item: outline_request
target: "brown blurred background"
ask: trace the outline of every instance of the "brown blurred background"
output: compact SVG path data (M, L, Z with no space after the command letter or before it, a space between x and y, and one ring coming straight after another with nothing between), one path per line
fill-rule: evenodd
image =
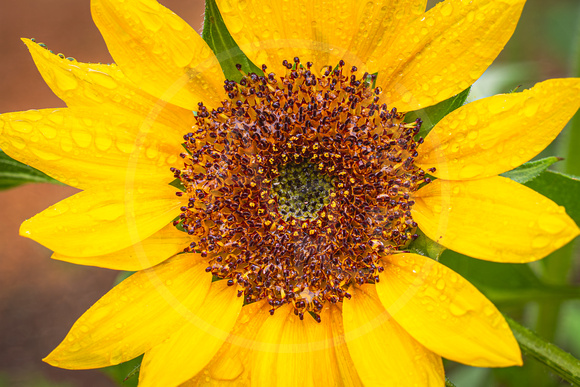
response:
M71 188L49 185L28 185L0 193L0 348L0 386L114 386L112 382L100 371L71 371L56 369L40 361L60 342L76 319L113 285L117 273L109 270L78 266L50 260L50 251L30 240L18 236L19 223L75 192ZM30 37L47 44L50 49L85 62L112 62L97 29L90 18L90 0L0 0L0 113L37 108L60 107L65 105L45 85L19 38ZM481 96L510 90L521 83L528 88L535 82L554 77L569 76L571 47L580 14L580 2L576 0L529 0L515 35L485 78L487 82L476 90ZM202 21L203 0L160 0L200 31Z
M76 191L70 188L45 184L23 186L0 193L0 386L80 386L95 387L116 385L100 371L71 371L54 368L41 361L64 337L75 320L102 295L112 287L117 273L109 270L74 265L49 259L51 252L33 241L18 236L19 223ZM0 113L38 108L61 107L65 106L44 83L20 38L29 37L45 43L56 53L61 52L80 61L110 63L112 60L100 35L90 17L90 0L0 0ZM202 23L203 0L163 0L162 2L200 31Z

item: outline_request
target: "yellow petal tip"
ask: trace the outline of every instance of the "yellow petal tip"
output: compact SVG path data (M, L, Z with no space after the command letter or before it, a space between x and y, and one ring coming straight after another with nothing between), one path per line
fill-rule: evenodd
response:
M29 220L25 220L21 225L19 229L19 235L24 237L31 238L31 231L29 227L28 226Z

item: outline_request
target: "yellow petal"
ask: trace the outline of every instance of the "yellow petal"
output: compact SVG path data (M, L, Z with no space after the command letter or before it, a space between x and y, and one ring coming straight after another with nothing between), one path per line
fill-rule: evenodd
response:
M139 386L177 386L194 376L205 367L222 345L229 335L242 308L243 298L237 296L237 289L227 285L225 280L213 282L208 293L198 311L193 313L188 319L188 323L183 326L166 341L147 352L144 356L139 375Z
M78 369L97 368L117 364L132 359L164 341L191 317L196 315L209 289L212 277L205 272L206 262L191 254L182 254L160 265L134 274L118 285L105 295L77 320L64 340L44 361L59 368Z
M344 341L344 333L341 321L341 312L338 307L331 305L321 313L321 323L317 323L311 316L306 315L302 321L294 313L293 306L285 305L277 309L273 316L265 320L256 338L261 348L253 353L252 382L259 386L266 385L273 380L277 381L277 386L294 386L298 384L305 386L331 386L361 384Z
M376 66L379 73L377 85L383 88L382 100L400 111L410 111L419 109L435 104L461 92L477 80L497 56L512 35L526 0L474 0L469 2L461 0L447 0L438 4L422 16L417 18L401 30L396 41L387 49L382 48L377 55Z
M77 264L108 268L113 270L136 271L146 269L158 264L180 252L193 241L192 237L186 233L178 230L170 223L149 237L129 247L107 254L95 256L82 257L74 256L68 256L57 253L53 253L51 258Z
M196 386L209 381L223 385L238 386L248 384L259 386L267 381L268 386L274 382L276 386L315 385L362 386L344 340L340 307L332 305L321 313L322 323L318 324L309 316L305 316L303 322L298 319L290 306L284 306L276 310L274 316L270 316L268 311L271 307L264 301L244 306L231 334L220 350L206 368L182 386Z
M164 124L167 128L187 128L192 126L194 119L191 111L168 103L153 96L142 90L131 82L120 70L115 64L110 65L86 63L79 62L75 60L71 61L54 54L47 49L28 39L22 39L29 49L36 65L44 80L57 96L63 100L70 107L107 107L107 109L133 113Z
M499 262L528 262L540 259L566 244L580 233L579 229L563 208L542 195L507 178L497 176L480 180L466 181L454 181L436 180L414 193L415 204L412 209L412 216L424 233L431 239L457 252L481 259Z
M537 84L531 89L518 93L498 95L473 102L458 109L443 118L427 136L419 149L419 155L416 164L424 169L436 167L434 175L440 178L455 180L476 179L496 175L512 169L534 157L553 141L580 106L580 78L570 78L568 79L553 79Z
M343 307L343 316L346 341L352 357L364 385L373 386L444 386L444 372L441 357L428 350L413 338L390 316L381 303L376 292L375 285L365 285L349 290L352 295L352 300L345 300Z
M107 183L144 185L143 180L157 184L167 184L175 178L168 168L177 165L178 156L182 151L183 134L192 129L185 126L181 128L170 128L155 121L125 113L115 113L94 108L66 108L62 109L48 109L0 114L0 148L12 157L41 170L60 181L69 185L83 189L99 186Z
M91 0L91 7L93 18L102 35L113 58L125 75L144 90L159 98L190 110L196 110L199 101L216 107L226 94L223 88L224 77L218 62L209 46L203 40L186 22L154 0Z
M251 385L251 365L254 355L251 351L260 345L256 340L256 336L262 325L267 319L271 317L268 312L271 307L264 301L259 301L243 307L230 335L217 353L208 365L194 377L181 386L197 387L209 382L219 385L229 385L234 387L247 385Z
M34 240L63 255L81 257L108 254L131 246L147 238L167 225L179 214L182 203L175 195L175 188L168 186L162 186L141 188L121 186L99 191L83 191L59 202L21 224L20 234Z
M465 279L450 269L429 258L413 254L400 254L384 258L385 271L381 274L380 281L376 286L379 298L390 315L412 336L430 350L448 359L478 367L499 367L522 365L520 349L509 327L501 314L490 301Z
M297 0L290 3L273 0L240 3L232 0L216 0L227 28L244 52L256 65L268 64L268 70L283 76L287 71L282 65L283 59L292 62L294 57L299 57L303 63L313 62L316 70L328 65L336 66L341 59L345 60L348 66L357 66L361 74L366 70L365 65L371 52L388 47L400 27L408 18L424 11L426 0L405 1L401 0L382 0L371 2L366 2L351 0L338 2L334 1L319 1Z

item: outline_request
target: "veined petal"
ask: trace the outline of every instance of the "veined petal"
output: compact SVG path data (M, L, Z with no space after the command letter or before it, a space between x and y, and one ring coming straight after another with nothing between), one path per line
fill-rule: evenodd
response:
M388 49L381 48L379 52L375 54L377 58L374 64L369 63L370 68L379 72L377 83L384 90L380 97L383 101L401 111L411 111L433 105L463 91L479 78L500 52L511 36L519 19L525 0L474 0L469 2L461 0L445 0L405 27Z
M414 193L415 204L412 209L412 216L424 233L431 239L457 252L481 259L499 262L528 262L540 259L566 244L580 233L579 228L569 216L565 213L565 209L542 195L507 178L497 176L480 180L466 181L456 181L436 180Z
M325 33L330 33L329 40L334 41L342 38L347 48L341 59L359 66L366 71L373 72L377 67L370 64L377 60L376 56L384 50L388 50L392 43L411 20L425 12L427 1L423 0L383 0L370 2L354 1L347 6L351 11L347 10L343 15L348 15L348 20L344 24L342 29L329 26L325 29ZM336 2L330 1L329 11L336 10ZM328 17L322 17L321 21L328 22ZM357 10L356 14L352 14L352 10ZM338 40L335 44L342 43Z
M465 279L450 269L434 260L414 254L400 254L384 257L385 270L376 286L377 292L383 305L391 316L412 336L430 350L448 359L478 367L499 367L522 365L521 353L517 342L502 315L489 300Z
M126 113L122 114L93 108L65 108L61 109L48 109L0 114L0 146L9 156L43 171L58 180L74 187L85 189L97 186L102 186L103 182L132 184L138 181L140 186L144 184L143 180L157 184L169 184L174 178L168 169L177 163L178 155L184 150L180 145L183 141L182 135L191 129L184 125L182 134L175 128L169 128L156 121Z
M148 351L143 359L138 382L141 387L150 386L177 386L191 378L206 366L220 348L229 335L242 308L243 298L237 296L236 288L226 285L227 281L223 280L212 283L208 293L199 309L189 318L187 323L176 332L166 341Z
M261 348L253 352L252 383L258 386L268 385L274 379L278 386L343 386L362 385L345 343L341 311L338 307L331 305L320 313L321 323L317 323L314 319L307 315L302 321L294 313L293 306L285 305L276 310L274 316L266 319L256 337Z
M108 254L131 246L147 238L167 225L180 213L181 200L175 196L175 188L170 186L132 187L121 186L99 191L83 191L63 200L24 222L20 229L20 234L36 241L62 255L81 257Z
M44 361L59 368L78 369L97 368L117 364L132 359L164 341L191 317L195 316L209 289L212 279L205 271L206 262L191 254L182 254L160 265L134 274L107 293L79 318L63 341Z
M345 300L343 307L343 317L346 341L351 355L363 384L371 386L444 386L444 372L441 357L428 350L413 338L393 319L380 302L374 285L365 285L351 290L352 300Z
M420 147L416 164L425 169L436 166L435 176L445 179L457 180L473 179L493 176L515 168L535 156L553 141L580 106L580 78L570 78L568 79L553 79L536 84L533 88L517 93L499 95L479 100L459 108L442 119L425 138L425 142Z
M103 37L112 56L125 75L144 90L159 98L190 110L198 110L198 101L217 107L225 97L223 83L225 79L220 66L212 51L202 38L184 21L172 12L154 0L91 0L91 7L93 18Z
M193 125L194 117L191 111L166 102L142 90L131 82L121 71L117 65L96 64L79 62L75 60L71 61L54 54L47 49L28 39L22 39L27 46L40 73L52 91L70 107L101 107L106 106L108 110L134 113L141 117L146 117L148 121L155 121L165 125L169 132L178 131L182 128L189 128Z
M106 268L115 270L134 271L143 270L154 266L162 262L180 252L192 242L192 237L186 233L178 230L170 223L149 237L129 247L103 255L82 257L63 255L57 252L53 253L51 258L82 265L87 265Z
M399 0L381 0L373 2L364 2L352 0L338 2L326 0L320 1L297 0L290 3L271 0L256 2L245 2L243 6L232 0L216 0L227 28L244 52L256 65L267 64L269 69L280 75L286 74L286 70L282 65L283 60L292 61L294 57L299 57L303 63L313 62L316 70L328 65L336 66L341 59L345 60L349 66L356 66L364 73L369 54L379 47L388 47L402 23L425 10L426 0L405 1Z
M263 385L264 380L279 386L302 385L306 386L326 385L362 386L344 340L340 307L330 306L321 313L322 323L318 324L307 315L301 322L290 306L284 306L276 310L274 316L270 316L268 311L271 307L264 300L244 306L231 334L222 347L206 368L182 386L196 386L210 378L211 382L217 382L221 385Z
M230 335L208 365L194 377L181 386L196 387L208 382L208 379L215 384L235 386L251 385L251 365L253 358L252 349L257 345L256 336L262 325L267 319L271 317L268 312L269 306L265 300L242 306L242 309Z

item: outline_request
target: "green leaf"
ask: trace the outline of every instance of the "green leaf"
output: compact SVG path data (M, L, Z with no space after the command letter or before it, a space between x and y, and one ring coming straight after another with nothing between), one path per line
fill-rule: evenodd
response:
M580 109L572 118L565 131L565 135L562 142L562 146L565 148L564 155L565 172L576 175L580 175L580 152L578 152L578 144L580 144ZM577 23L574 42L575 51L573 60L571 76L576 77L580 77L580 23Z
M180 179L179 178L175 178L170 184L169 182L169 185L174 187L178 189L183 192L185 192L185 189Z
M419 110L407 113L405 117L405 122L412 122L419 118L423 121L420 132L417 135L424 138L438 122L444 117L464 104L472 87L470 87L460 93L450 98L435 105Z
M119 271L114 283L114 286L116 286L128 278L136 272L133 271Z
M534 179L524 184L552 200L556 203L565 207L568 215L578 224L580 224L580 178L562 173L546 170Z
M523 184L532 180L539 176L543 172L550 166L555 163L564 159L552 156L542 159L528 162L513 170L503 173L502 176L507 177L519 183Z
M241 50L227 29L219 10L214 0L206 0L204 23L202 37L213 51L217 58L227 79L235 81L241 80L242 75L236 68L236 64L241 64L243 72L248 73L252 72L261 75L262 71L251 62Z
M411 242L407 248L410 252L429 257L436 260L439 260L440 255L445 251L445 247L435 242L430 239L418 228L416 232L418 238Z
M456 387L446 376L445 381L445 386L448 387Z
M108 375L117 385L125 387L137 387L138 383L138 372L139 372L143 356L143 355L126 362L113 366L107 367L102 369L102 372Z
M13 159L4 152L0 150L0 189L6 189L29 183L46 183L63 184L38 170Z
M524 353L534 358L548 367L555 373L567 381L575 385L580 385L580 361L568 353L551 343L546 341L538 336L533 332L506 316L506 320L513 332L515 337Z
M474 285L492 301L497 304L508 305L520 304L531 301L547 301L573 299L580 299L580 288L563 285L550 285L541 281L529 265L491 262L475 259L446 249L440 258L441 262L461 275Z

